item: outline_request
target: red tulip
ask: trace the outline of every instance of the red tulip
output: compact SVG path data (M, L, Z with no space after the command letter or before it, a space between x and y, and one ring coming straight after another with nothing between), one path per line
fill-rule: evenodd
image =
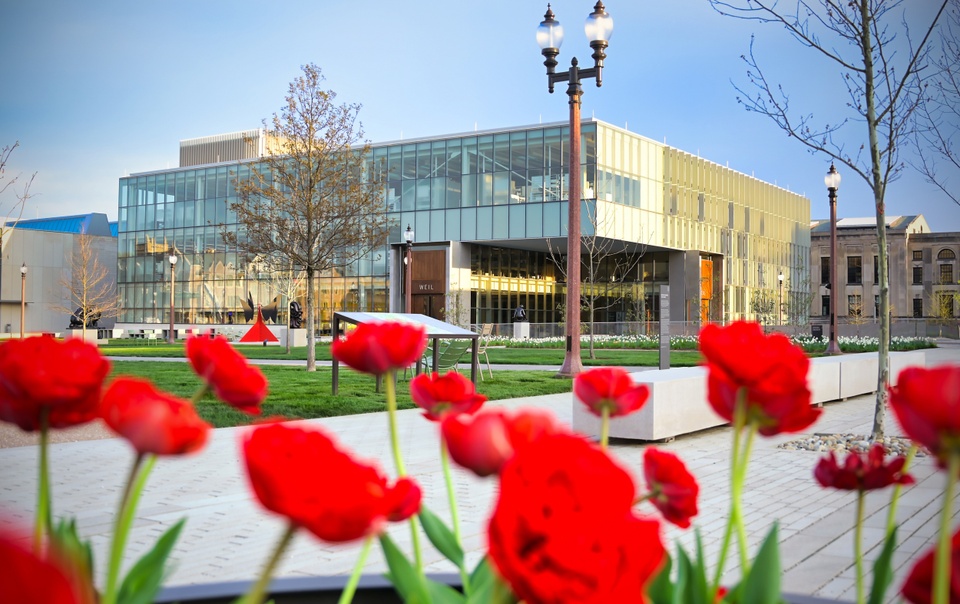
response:
M486 397L476 393L475 386L470 380L456 372L450 372L441 376L436 373L419 375L413 378L410 383L410 391L413 402L423 409L425 417L432 421L438 421L445 415L449 413L457 414L462 413L472 414L486 401Z
M488 529L489 555L498 572L511 587L517 598L528 603L561 602L603 603L644 601L644 587L660 568L665 551L661 540L659 522L636 516L632 510L636 490L629 474L613 462L607 454L581 437L570 434L550 434L537 439L536 445L524 448L505 464L501 472L499 496Z
M158 391L149 381L137 378L121 377L112 382L104 395L101 407L101 416L109 427L128 441L140 454L177 455L193 452L203 447L207 440L211 426L202 420L191 403L169 394Z
M268 383L260 369L248 363L247 359L234 348L224 337L195 336L187 339L185 347L186 354L195 372L206 382L217 398L242 411L252 415L257 415L261 413L260 405L268 394Z
M449 414L442 420L441 431L451 457L456 463L482 477L499 472L504 463L518 451L545 434L552 434L560 430L553 416L546 412L534 409L523 409L513 413L500 409L489 409L475 415Z
M103 357L95 346L80 339L56 340L48 335L17 340L9 340L0 346L0 420L15 423L25 431L39 430L41 412L46 410L49 426L54 428L74 426L96 419L103 382L110 369L110 362Z
M745 389L746 421L757 425L761 435L769 436L784 432L799 432L814 423L822 411L810 404L811 394L807 384L809 361L802 349L792 344L788 338L781 334L764 335L760 326L756 323L737 321L725 327L710 324L702 329L700 335L700 348L706 360L708 371L708 399L713 409L725 420L733 422L739 394Z
M376 467L355 460L322 431L284 423L276 423L261 426L247 432L243 439L243 451L249 478L256 497L266 509L286 517L295 524L305 528L326 542L346 542L381 532L386 522L403 520L418 512L421 498L419 487L409 478L401 479L392 487Z
M23 546L21 541L11 534L3 532L0 536L0 601L21 604L70 604L93 601L82 595L83 591L77 588L71 580L69 573L59 563L38 557L29 549Z
M930 604L933 600L932 595L933 589L934 567L936 546L935 546L913 566L901 590L901 595L912 604ZM960 603L960 529L952 536L952 542L950 563L949 594L948 599L951 604Z
M842 468L838 463L835 453L831 451L828 457L821 458L814 470L814 476L821 486L845 490L865 491L883 488L892 484L908 485L915 483L911 475L901 473L907 458L897 457L891 460L889 464L884 464L885 449L881 443L875 443L867 453L849 452Z
M627 415L640 409L649 397L649 387L644 384L636 384L629 373L621 368L596 368L582 372L575 377L573 387L574 394L594 415L601 416L604 408L608 409L610 417Z
M651 503L656 506L666 520L682 528L689 528L692 518L698 514L697 501L699 487L694 476L689 472L684 464L675 454L648 446L644 451L643 466Z
M427 344L425 328L421 325L404 322L374 322L360 324L343 338L333 341L331 349L332 355L339 361L359 371L376 375L382 375L391 370L401 369L411 365L421 358Z
M904 432L914 441L930 450L938 459L940 465L944 466L950 456L960 455L960 365L949 365L932 368L910 367L900 373L896 386L889 389L889 399L890 405Z

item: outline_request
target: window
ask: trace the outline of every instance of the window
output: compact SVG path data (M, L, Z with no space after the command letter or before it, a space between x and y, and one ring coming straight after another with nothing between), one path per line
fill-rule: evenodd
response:
M940 273L940 284L944 284L944 285L953 283L953 265L948 263L944 263L939 265Z
M921 285L923 281L923 271L922 266L913 266L913 275L912 284L917 285Z
M830 283L831 266L830 257L821 256L820 260L821 266L820 274L821 272L820 283L826 285Z
M847 269L848 271L847 284L862 284L862 256L847 256Z
M859 317L863 316L863 308L861 295L848 295L848 316Z
M874 317L879 317L880 315L880 304L879 295L875 295L874 298Z
M878 256L874 254L873 259L873 283L879 283L879 263Z
M912 253L912 257L914 261L922 261L922 250L914 250Z
M913 301L913 317L918 318L922 317L923 315L922 302L922 298L914 298Z
M830 301L830 295L821 296L822 305L821 306L821 316L828 316L831 314Z
M953 250L949 249L942 249L938 254L937 259L941 261L954 260L956 259L956 255Z

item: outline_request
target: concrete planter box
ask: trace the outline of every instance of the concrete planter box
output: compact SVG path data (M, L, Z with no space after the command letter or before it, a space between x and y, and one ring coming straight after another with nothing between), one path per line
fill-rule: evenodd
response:
M638 413L612 419L610 425L610 437L651 441L659 441L726 424L712 409L707 401L706 367L688 367L633 373L635 383L646 383L649 387L652 395ZM812 359L808 378L813 404L821 404L875 392L877 383L878 353L856 353ZM572 417L573 429L592 438L599 438L601 421L581 404L574 400ZM892 384L901 370L908 366L925 366L925 353L921 351L896 352L890 353L890 375Z

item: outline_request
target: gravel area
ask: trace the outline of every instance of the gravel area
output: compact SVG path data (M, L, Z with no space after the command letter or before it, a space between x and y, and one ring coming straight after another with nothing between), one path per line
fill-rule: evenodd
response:
M847 433L843 434L832 434L816 433L812 436L799 439L780 444L778 448L789 450L802 450L818 452L835 451L839 453L844 453L852 451L865 452L872 444L867 436ZM909 439L897 436L888 436L881 440L888 455L901 456L906 456L912 443ZM916 456L920 457L928 455L924 449L918 449Z
M74 442L99 439L112 438L116 436L100 419L83 425L70 428L51 430L49 434L49 442L53 443ZM37 445L39 441L39 432L27 432L12 424L0 421L0 448L6 448Z

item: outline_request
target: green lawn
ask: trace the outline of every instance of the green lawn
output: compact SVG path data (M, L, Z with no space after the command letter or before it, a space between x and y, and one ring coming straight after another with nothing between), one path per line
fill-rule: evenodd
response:
M332 368L322 367L315 372L307 372L298 367L272 366L260 366L270 384L270 392L263 406L263 417L279 416L303 419L385 411L385 394L375 392L375 378L341 366L339 380L339 395L332 395ZM491 400L571 392L571 379L556 377L554 371L498 371L478 384L478 391ZM185 398L192 398L200 383L188 364L153 361L114 361L112 377L119 375L132 375L149 378L162 389ZM217 427L225 427L248 424L255 419L215 400L210 394L197 404L199 415ZM411 408L413 404L410 399L407 380L401 379L397 388L399 408Z

